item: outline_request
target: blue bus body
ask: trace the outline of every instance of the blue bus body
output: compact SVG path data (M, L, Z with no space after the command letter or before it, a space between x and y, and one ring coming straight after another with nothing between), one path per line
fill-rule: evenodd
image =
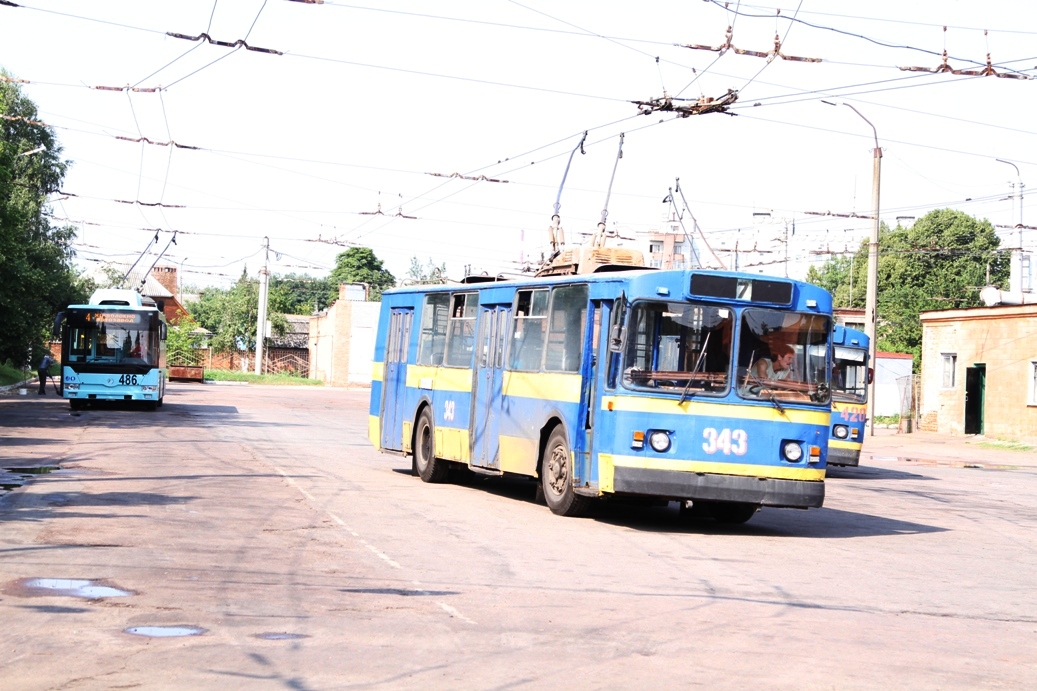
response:
M828 464L840 466L858 466L863 444L867 419L867 399L871 373L868 355L870 340L866 334L858 330L836 325L833 330L833 348L832 409Z
M554 512L574 516L586 508L588 498L635 495L682 501L682 507L702 508L719 520L746 521L760 506L821 507L823 500L829 422L831 298L828 292L806 283L723 272L634 271L450 286L404 288L384 292L376 341L369 421L370 441L380 450L413 455L415 471L427 481L442 481L451 464L487 474L517 474L539 479L546 502ZM754 367L768 350L794 350L799 381L764 378L766 364Z
M71 305L60 315L61 357L61 393L75 410L92 401L141 401L151 410L162 404L165 390L165 350L166 326L163 314L153 302L130 290L98 290L92 296L89 304Z

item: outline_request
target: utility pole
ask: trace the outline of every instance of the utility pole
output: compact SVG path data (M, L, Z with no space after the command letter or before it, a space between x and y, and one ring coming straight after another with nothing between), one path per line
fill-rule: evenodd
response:
M1019 169L1017 165L1009 161L1001 159L994 160L1010 165L1017 171L1017 184L1008 183L1013 190L1012 199L1013 225L1018 231L1018 249L1012 249L1010 263L1010 293L1023 293L1024 284L1029 282L1024 280L1022 274L1023 221L1022 217L1023 211L1023 186ZM1014 204L1018 196L1018 207Z
M871 237L869 242L865 316L865 332L869 339L869 365L877 373L876 361L877 331L877 277L880 222L880 184L882 152L877 139L877 131L873 124L852 105L844 103L866 122L873 130L875 145L873 152L873 182L872 197L873 221ZM874 432L875 382L873 378L868 387L867 418L867 433L870 437Z
M264 263L260 273L260 279L256 347L254 373L261 376L264 354L265 327L267 316L268 283L269 279L268 265L269 252L269 237L264 237Z

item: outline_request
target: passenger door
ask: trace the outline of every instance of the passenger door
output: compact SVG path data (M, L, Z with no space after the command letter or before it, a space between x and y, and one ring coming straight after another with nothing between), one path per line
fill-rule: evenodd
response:
M581 485L597 481L598 453L611 453L612 419L610 411L603 411L603 398L614 393L614 382L611 391L609 387L609 368L613 365L609 349L610 325L613 304L611 300L592 300L588 323L588 331L585 335L585 359L583 365L583 376L584 386L581 402L580 414L585 422L583 448L578 456L579 463L575 473Z
M406 412L406 383L407 357L413 311L409 309L391 309L389 329L385 352L381 414L381 448L399 450L403 450L403 423Z
M510 320L511 305L482 306L480 315L474 386L475 390L472 411L472 465L489 468L498 468L499 426L502 407L502 388L505 348Z

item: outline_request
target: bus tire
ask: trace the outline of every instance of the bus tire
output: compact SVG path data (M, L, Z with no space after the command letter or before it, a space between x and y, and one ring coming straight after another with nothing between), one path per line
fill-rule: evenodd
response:
M742 524L751 519L760 508L758 504L739 502L710 502L707 506L707 510L710 516L717 522L727 524Z
M560 424L551 432L544 450L541 468L541 487L544 500L552 512L558 515L571 517L582 516L589 509L590 499L576 494L573 487L572 464L572 456L564 429Z
M419 415L415 427L413 449L414 468L420 478L426 483L439 483L446 480L450 469L449 463L434 456L434 427L430 409L426 406Z

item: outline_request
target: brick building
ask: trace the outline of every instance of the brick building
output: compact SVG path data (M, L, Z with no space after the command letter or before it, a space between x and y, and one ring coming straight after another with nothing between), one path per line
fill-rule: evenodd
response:
M920 315L923 331L919 427L924 430L956 435L973 434L1020 439L1037 440L1037 304L924 312Z

